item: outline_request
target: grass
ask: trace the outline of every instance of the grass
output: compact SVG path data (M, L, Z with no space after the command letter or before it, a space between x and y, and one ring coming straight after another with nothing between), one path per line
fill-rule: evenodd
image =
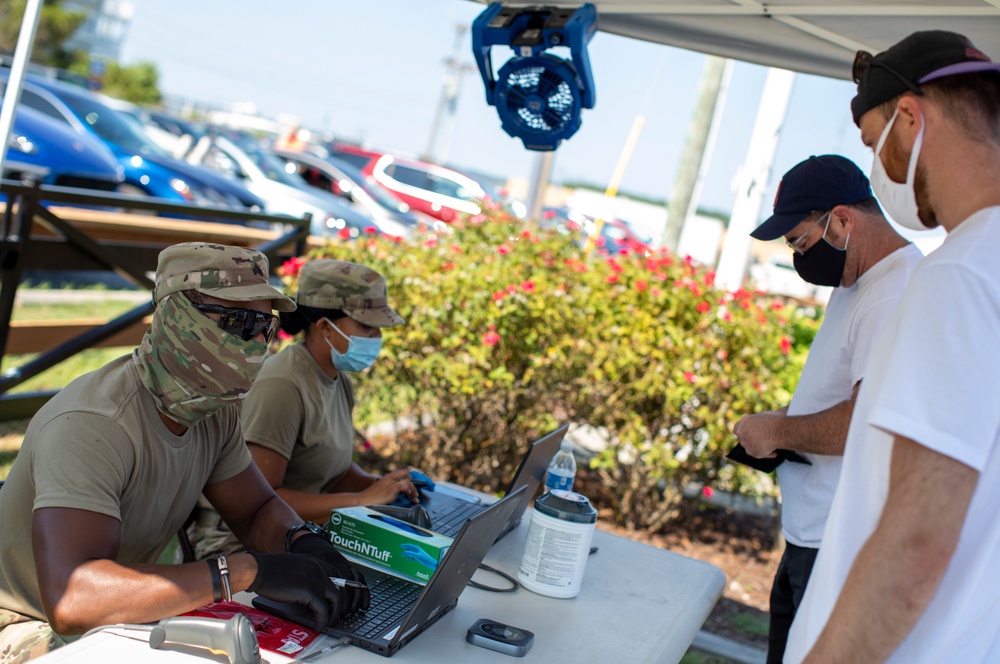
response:
M80 318L97 318L110 320L134 308L135 304L127 300L117 299L109 290L108 297L93 301L61 302L19 302L12 313L12 319L16 321L41 321ZM60 389L78 376L98 368L115 358L129 352L131 348L115 348L90 349L77 354L11 390L14 393ZM0 369L4 371L24 365L36 358L37 354L4 356Z
M769 621L766 614L762 616L746 614L734 614L731 618L730 623L732 627L750 636L767 636L769 632Z
M56 365L10 390L12 394L56 389L60 389L77 377L83 374L99 368L116 358L131 352L132 347L115 347L113 348L88 349ZM0 368L4 371L21 366L36 358L37 353L4 357Z

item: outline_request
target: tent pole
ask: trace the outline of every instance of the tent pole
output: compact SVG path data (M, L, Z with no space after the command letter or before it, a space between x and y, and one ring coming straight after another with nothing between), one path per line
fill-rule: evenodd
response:
M770 68L763 89L746 159L736 178L736 196L718 264L716 282L719 287L732 291L741 287L746 273L751 239L748 235L757 225L773 162L790 99L795 74L787 70Z
M43 0L27 0L25 11L13 58L11 71L0 111L0 179L4 173L3 169L14 118L15 110L20 100L22 86L38 26Z

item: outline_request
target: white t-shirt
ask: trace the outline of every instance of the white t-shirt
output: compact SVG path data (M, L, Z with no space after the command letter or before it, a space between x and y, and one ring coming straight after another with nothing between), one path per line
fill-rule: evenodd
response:
M834 289L821 326L810 348L809 354L788 410L788 415L804 415L823 411L851 397L854 387L864 376L873 343L896 304L914 267L924 256L914 244L908 244L882 259L863 274L852 287ZM778 467L777 474L782 496L782 532L787 541L800 547L819 548L830 507L840 474L842 457L816 454L802 454L812 462L812 466L786 461Z
M889 662L1000 662L1000 587L995 574L1000 565L1000 339L1000 206L976 212L951 232L941 247L920 263L876 347L855 407L843 467L821 548L804 598L791 629L785 662L800 662L815 643L827 621L857 554L877 524L887 495L894 435L901 435L967 465L980 473L955 553L928 608ZM947 497L947 487L941 487L942 499Z

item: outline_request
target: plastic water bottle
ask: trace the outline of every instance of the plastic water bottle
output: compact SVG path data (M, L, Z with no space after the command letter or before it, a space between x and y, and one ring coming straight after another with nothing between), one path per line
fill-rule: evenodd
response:
M548 468L545 480L546 492L555 489L572 491L576 470L576 463L572 451L572 443L564 440L561 444L561 449L554 457Z

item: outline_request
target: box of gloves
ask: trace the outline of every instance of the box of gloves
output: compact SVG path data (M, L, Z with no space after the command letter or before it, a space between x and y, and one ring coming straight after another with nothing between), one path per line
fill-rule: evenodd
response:
M419 583L425 583L429 580L452 543L451 538L387 515L367 507L351 507L333 510L327 526L333 545L348 557L367 564L385 569Z

